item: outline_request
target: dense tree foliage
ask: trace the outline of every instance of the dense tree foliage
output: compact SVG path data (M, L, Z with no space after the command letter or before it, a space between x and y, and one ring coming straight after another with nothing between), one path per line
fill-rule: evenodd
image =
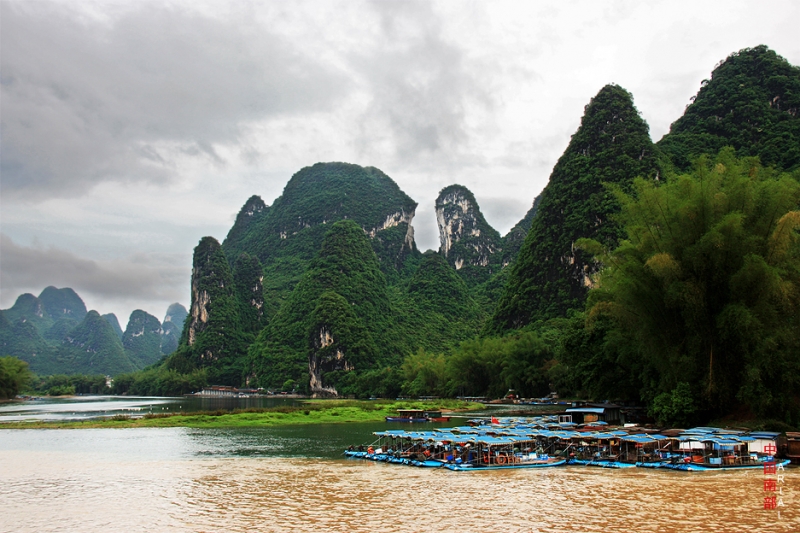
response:
M60 374L43 377L34 377L30 385L30 391L37 394L46 394L52 396L83 394L107 394L112 391L107 385L107 379L105 375L99 374L92 375L74 374L72 375Z
M263 285L265 301L264 316L268 320L275 314L303 275L318 252L331 223L344 219L353 220L370 234L384 274L393 278L406 268L406 261L417 253L412 237L409 241L409 227L406 221L414 214L417 204L401 190L393 180L376 168L343 163L319 163L299 170L288 182L281 196L268 208L258 196L251 197L243 207L223 244L223 249L232 264L243 251L259 259L264 269Z
M658 144L680 170L688 170L693 160L701 154L715 155L724 146L733 146L739 156L758 156L764 165L790 170L800 167L800 68L794 66L762 44L752 49L744 49L731 55L714 70L710 80L704 80L702 86L682 117L672 124L670 131Z
M102 314L101 317L107 321L112 328L120 339L122 340L123 334L124 333L116 316L114 313Z
M645 399L665 392L672 395L668 403L663 395L657 405L675 404L673 397L684 397L687 383L700 408L711 414L720 414L739 401L763 416L797 417L800 385L800 212L800 184L798 178L765 169L754 159L737 159L732 149L726 149L714 160L702 158L691 174L672 177L663 185L644 179L635 181L635 191L631 196L616 188L616 196L623 207L618 219L629 237L613 250L603 254L603 245L596 241L583 241L581 245L597 254L606 266L591 294L589 322L608 316L613 322L611 332L635 348L644 366L659 377L652 381L641 376Z
M501 262L504 267L511 264L516 258L532 225L534 217L536 216L543 195L539 194L534 199L532 206L525 215L503 238L501 243L502 249L502 257Z
M171 357L167 364L169 368L182 372L191 372L197 369L208 369L209 378L215 383L239 386L245 373L247 347L253 338L242 326L233 274L219 243L213 237L204 237L194 250L193 260L192 291L190 316L185 323L182 346Z
M200 391L209 383L209 379L207 369L197 369L186 371L180 371L163 365L158 367L152 367L135 373L123 374L116 376L112 384L111 391L114 394L138 395L143 396L179 396Z
M631 95L620 87L608 84L587 105L580 127L554 168L529 232L517 258L510 270L507 285L488 328L489 332L500 332L518 328L537 320L566 315L567 310L581 308L597 265L591 257L574 248L576 239L591 237L611 245L621 237L621 229L610 217L619 209L617 201L604 187L605 183L618 184L626 189L636 176L655 176L657 172L656 155L645 123L634 106Z
M30 379L31 375L27 363L15 357L6 356L0 358L0 399L5 399L14 398L26 385Z
M113 375L134 370L135 366L127 355L120 340L109 323L95 311L89 311L79 325L69 333L58 348L56 354L56 360L58 367L72 373Z
M445 260L440 254L430 251L425 253L422 261L407 287L407 294L399 304L405 332L413 347L437 351L448 351L459 342L473 337L480 328L486 315L471 295L467 284Z
M307 381L310 333L314 327L313 320L323 294L331 290L349 303L356 318L370 335L378 348L374 363L387 362L396 358L402 351L398 349L398 341L391 328L393 313L387 291L386 281L380 269L378 260L363 229L353 221L345 220L331 225L317 256L280 311L262 332L251 349L261 385L277 387L288 377L302 383ZM361 328L353 322L349 328Z
M421 350L405 358L401 369L404 380L403 390L407 395L473 396L502 397L512 388L516 393L528 397L542 397L550 393L549 370L555 363L556 354L553 343L539 332L526 331L503 337L492 337L469 340L464 342L449 355Z
M235 261L233 271L236 298L239 308L239 315L243 331L256 335L264 327L264 313L263 272L262 266L258 259L243 251Z

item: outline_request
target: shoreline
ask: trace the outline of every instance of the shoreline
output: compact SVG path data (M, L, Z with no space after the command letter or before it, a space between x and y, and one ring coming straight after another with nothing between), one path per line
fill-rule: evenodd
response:
M484 408L482 404L453 400L430 401L411 401L373 402L354 400L310 400L303 405L294 407L285 406L272 408L187 413L147 414L140 417L131 417L127 415L116 415L102 419L59 421L48 421L32 420L0 423L0 429L84 429L107 428L175 427L200 428L265 427L285 425L366 422L380 422L400 409L418 408L442 411L448 413L464 413Z

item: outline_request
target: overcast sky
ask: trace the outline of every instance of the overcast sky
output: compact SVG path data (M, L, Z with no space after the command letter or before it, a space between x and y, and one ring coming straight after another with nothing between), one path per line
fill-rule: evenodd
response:
M271 204L294 172L320 161L343 161L380 168L419 204L414 224L419 248L439 248L433 205L440 188L459 182L473 191L489 223L503 235L526 213L579 124L585 104L608 82L629 89L656 142L663 136L719 61L739 49L765 44L797 66L800 62L800 1L530 2L452 0L443 2L269 1L265 2L65 1L0 1L0 225L0 308L8 308L23 291L37 294L47 285L74 287L92 310L115 313L124 327L132 310L140 308L162 319L168 305L176 301L188 306L192 249L205 234L223 240L242 204L255 193Z

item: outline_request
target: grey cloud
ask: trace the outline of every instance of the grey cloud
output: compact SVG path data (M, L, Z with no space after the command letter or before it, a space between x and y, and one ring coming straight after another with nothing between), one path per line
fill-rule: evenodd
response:
M168 180L173 175L174 155L187 154L224 165L213 145L236 142L244 123L269 117L328 110L350 91L348 77L250 19L247 9L224 18L210 18L149 2L137 3L116 18L100 21L79 15L66 4L3 1L0 5L3 26L0 36L2 143L2 193L31 198L77 195L101 180Z
M490 109L495 105L490 89L479 76L488 69L465 56L463 49L447 41L442 34L444 22L428 2L372 2L372 6L379 16L379 30L368 52L351 56L350 64L362 78L372 99L362 122L361 149L366 150L370 143L388 142L399 159L409 162L415 158L434 156L441 158L462 156L470 134L466 119L473 107Z
M504 235L523 218L532 205L532 200L494 197L477 198L483 213L490 225Z
M188 284L190 271L185 266L171 263L170 258L160 258L152 254L136 254L124 261L114 261L100 262L83 258L71 252L56 248L37 248L21 246L4 234L0 234L0 283L4 305L9 305L17 295L27 291L37 293L49 285L73 287L79 294L91 294L106 300L178 300L185 296L175 288Z

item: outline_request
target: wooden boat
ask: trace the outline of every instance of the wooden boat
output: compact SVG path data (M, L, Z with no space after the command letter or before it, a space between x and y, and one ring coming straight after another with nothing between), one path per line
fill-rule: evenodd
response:
M786 455L790 460L792 464L800 464L800 432L786 432L786 438L787 444Z
M408 409L406 410L398 410L397 416L388 416L384 418L388 422L403 422L407 423L420 422L428 422L429 418L425 414L424 410Z
M549 458L545 459L537 459L508 464L481 464L459 463L445 463L444 467L453 471L464 472L473 472L489 470L502 470L528 468L533 468L554 467L566 464L567 460L563 458Z
M767 462L783 466L789 464L789 460L776 460L778 432L752 432L748 433L732 430L723 430L716 428L694 428L669 439L672 443L671 452L657 467L668 469L691 472L748 469L762 469Z
M691 472L710 471L720 471L746 469L763 469L765 462L746 464L742 464L720 465L708 463L680 462L665 462L659 467L674 470ZM775 466L785 466L791 463L789 459L775 461Z
M424 416L427 417L429 421L434 422L449 422L451 417L447 416L443 416L441 411L424 411Z

